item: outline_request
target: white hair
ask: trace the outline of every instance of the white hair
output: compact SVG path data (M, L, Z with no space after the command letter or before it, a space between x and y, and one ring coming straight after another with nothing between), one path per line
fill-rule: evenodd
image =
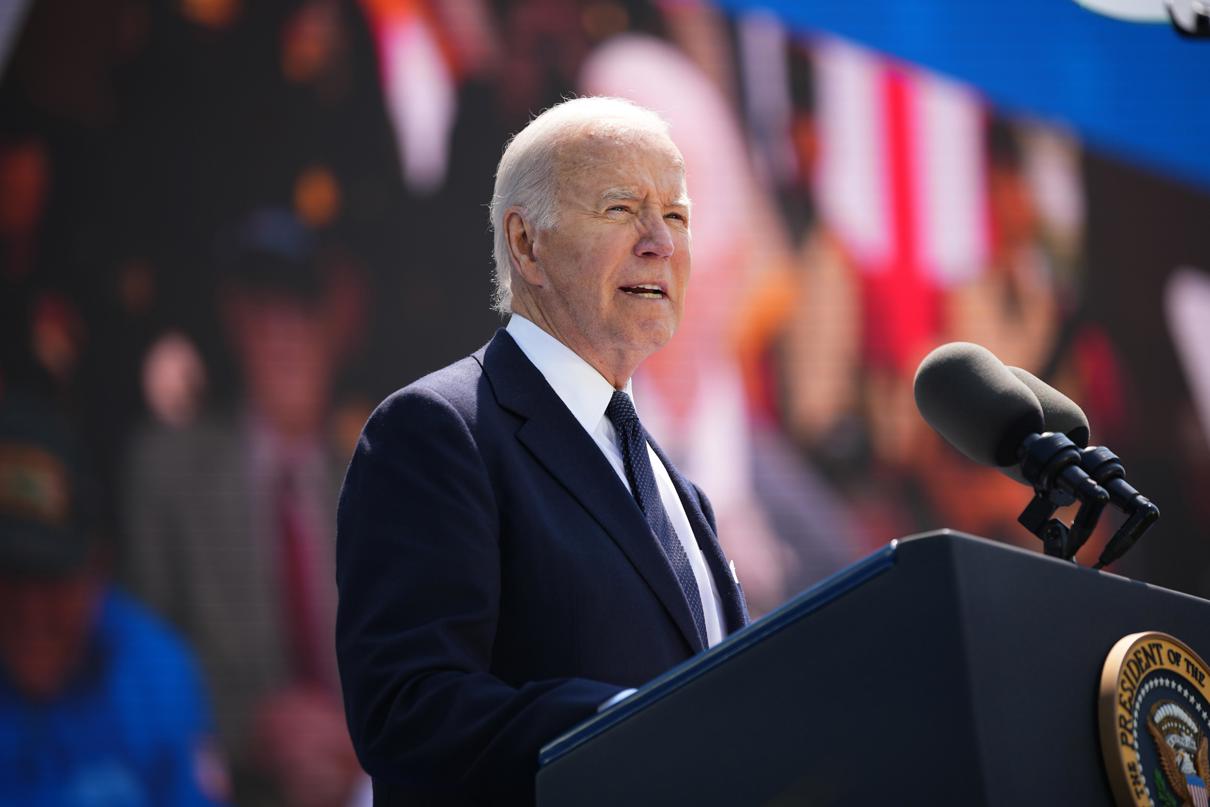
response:
M582 97L564 101L542 112L509 141L498 165L490 208L490 224L494 234L493 250L495 291L493 308L503 314L512 312L512 264L504 218L510 209L522 210L529 225L540 231L554 227L557 222L557 153L566 143L584 132L614 129L618 131L653 131L669 136L669 124L656 113L623 98L603 97Z

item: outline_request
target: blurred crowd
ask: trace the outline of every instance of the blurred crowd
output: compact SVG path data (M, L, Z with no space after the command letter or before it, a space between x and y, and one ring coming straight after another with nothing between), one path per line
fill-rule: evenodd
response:
M722 538L758 616L891 538L941 525L1033 547L1037 541L1015 523L1029 493L996 471L973 466L932 436L916 413L910 387L919 358L942 341L971 340L1062 388L1088 410L1096 442L1130 445L1131 384L1112 337L1086 306L1087 200L1080 143L1055 127L1002 115L966 86L830 37L789 31L767 12L728 14L701 0L608 1L251 0L38 0L30 5L0 77L0 511L5 530L0 565L0 793L28 794L27 804L352 804L367 794L343 726L332 647L334 508L344 466L369 408L395 388L480 346L499 324L490 309L491 246L486 214L495 164L508 134L550 103L572 94L623 95L662 113L685 156L694 212L694 274L682 332L635 379L648 429L713 500Z

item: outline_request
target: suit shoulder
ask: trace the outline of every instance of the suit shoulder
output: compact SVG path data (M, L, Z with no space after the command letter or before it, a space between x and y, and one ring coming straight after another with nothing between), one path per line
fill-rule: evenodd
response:
M483 368L475 356L469 356L427 375L395 391L380 403L371 417L371 421L392 421L404 415L414 417L427 415L436 416L444 409L447 413L456 413L462 420L475 421L483 380Z
M400 392L428 390L455 404L466 396L475 394L483 376L483 369L479 353L467 357L423 377L403 388Z

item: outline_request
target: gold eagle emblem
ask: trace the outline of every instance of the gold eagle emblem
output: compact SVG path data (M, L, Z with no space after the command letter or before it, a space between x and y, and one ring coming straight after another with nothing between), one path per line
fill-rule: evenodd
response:
M1156 745L1161 769L1167 782L1180 802L1181 807L1194 807L1195 802L1186 777L1192 775L1199 776L1203 783L1210 782L1210 741L1192 717L1175 701L1163 700L1155 703L1149 711L1147 728Z

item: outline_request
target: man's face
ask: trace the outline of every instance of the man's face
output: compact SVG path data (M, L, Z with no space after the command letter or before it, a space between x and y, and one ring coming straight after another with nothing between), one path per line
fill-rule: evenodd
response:
M669 139L661 134L642 131L622 135L598 133L582 135L562 150L557 165L556 226L536 235L532 255L543 276L543 286L530 291L546 328L605 375L615 386L623 385L638 363L670 340L680 321L690 269L689 213L681 155Z
M36 700L49 700L63 690L84 656L97 616L96 611L101 594L101 586L95 574L85 570L57 580L26 579L8 574L0 574L0 666L19 691Z
M231 305L233 334L247 390L260 413L282 434L293 436L310 436L320 427L327 408L334 360L323 312L286 295L236 294Z

